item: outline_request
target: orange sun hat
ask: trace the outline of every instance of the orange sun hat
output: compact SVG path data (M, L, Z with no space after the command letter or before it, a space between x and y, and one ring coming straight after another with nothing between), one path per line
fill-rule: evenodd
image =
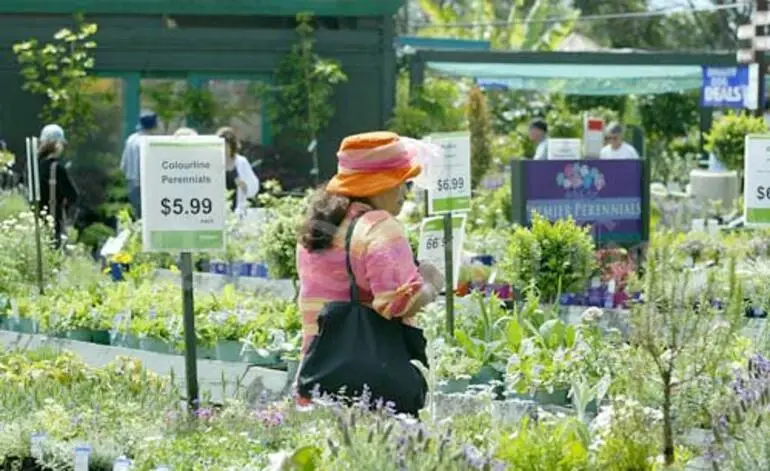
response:
M403 183L416 177L421 173L422 167L416 160L416 149L395 133L382 131L351 135L342 141L337 155L338 161L338 171L325 187L328 192L351 197L369 197L399 186Z

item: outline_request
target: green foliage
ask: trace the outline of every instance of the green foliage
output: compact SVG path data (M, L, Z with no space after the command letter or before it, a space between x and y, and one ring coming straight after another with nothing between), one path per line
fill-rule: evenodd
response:
M261 205L270 211L270 217L261 229L257 251L259 256L267 264L271 278L297 280L296 253L298 233L305 212L306 198L300 198L288 196L284 197L275 196L282 191L280 185L276 182L267 182L264 187L268 192L259 196Z
M543 51L555 49L572 31L580 11L565 6L557 2L546 1L526 2L519 0L513 2L503 3L492 0L486 0L464 4L457 8L450 4L445 4L436 0L419 0L419 6L429 21L429 25L419 29L418 33L422 36L482 40L489 40L494 48L509 50L536 50ZM464 28L447 28L446 26L458 23L473 23L479 26ZM505 27L501 27L495 22L510 22ZM559 18L563 21L546 21L551 18Z
M171 80L164 80L143 84L141 91L143 97L148 101L150 108L157 113L159 121L159 127L166 132L171 133L174 129L186 122L200 131L214 132L217 127L229 124L232 119L246 115L251 111L241 103L230 105L217 100L212 90L208 88L190 88L180 87L178 82ZM254 94L260 93L259 87L255 86Z
M698 92L688 92L684 93L669 93L639 97L637 104L641 119L641 124L645 131L647 136L657 138L667 142L677 137L686 136L692 127L699 122L699 97Z
M85 228L80 235L79 242L91 249L98 249L106 242L108 238L115 236L115 231L111 228L101 223L95 223Z
M471 148L471 172L472 188L476 188L488 171L492 162L492 154L491 143L492 135L491 122L489 113L487 107L486 99L482 91L477 87L473 87L470 92L468 99L468 121L470 130Z
M286 133L298 141L304 147L319 135L320 131L324 129L335 112L332 102L335 86L347 81L347 77L338 62L319 57L314 50L314 30L311 24L312 15L308 13L299 13L296 18L298 24L295 30L299 40L292 48L290 53L282 59L275 73L274 87L266 103L268 115L273 126L275 136Z
M90 79L88 75L94 66L93 50L97 47L92 38L99 28L93 23L85 23L82 17L76 17L76 29L63 28L56 33L52 42L40 43L36 38L14 44L13 51L21 68L21 74L25 81L23 89L33 94L44 97L45 101L39 118L47 123L56 122L68 131L68 139L71 145L76 145L84 140L89 133L97 127L93 112L94 103L87 95L85 84Z
M552 223L538 214L534 214L531 228L517 227L512 235L507 252L501 264L501 269L518 289L524 289L533 283L542 299L549 303L555 302L560 293L582 291L597 265L594 254L595 246L588 229L580 227L571 219L562 219Z
M453 132L466 128L466 119L463 107L458 105L462 99L460 88L456 83L446 80L429 78L413 99L409 101L405 78L400 76L398 85L399 89L397 104L387 128L403 136L419 139L431 133L440 132Z
M510 227L511 223L512 211L511 186L510 182L506 182L503 186L494 190L490 190L482 189L477 191L471 201L471 207L468 217L468 226L469 232L483 231L488 230L504 230Z
M726 269L709 272L699 286L694 284L690 270L684 270L686 253L678 244L678 238L672 234L660 234L647 251L645 271L641 283L645 298L643 304L634 304L631 308L631 341L654 367L652 377L644 380L654 385L662 399L663 429L661 444L666 464L671 465L675 460L674 433L676 429L674 399L681 394L691 409L707 410L708 405L702 393L692 394L692 390L727 386L722 377L732 371L730 353L742 326L745 309L743 291L736 274L736 261L733 254ZM723 300L724 306L719 310L711 302L716 299Z
M762 133L767 131L767 126L763 117L755 117L744 114L729 113L723 116L714 123L711 130L706 137L706 149L715 154L730 170L743 170L744 162L744 151L745 135L753 133Z

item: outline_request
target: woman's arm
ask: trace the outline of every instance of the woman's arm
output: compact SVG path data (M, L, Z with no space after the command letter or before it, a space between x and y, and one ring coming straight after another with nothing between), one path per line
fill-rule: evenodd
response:
M413 254L403 228L394 218L389 216L373 224L366 235L367 245L363 254L367 278L374 298L372 305L377 312L387 318L412 317L437 298L437 293L434 286L428 281L424 279L415 263Z
M238 155L236 158L236 164L238 176L243 182L245 186L243 190L247 198L252 198L259 192L259 181L251 166L245 157Z

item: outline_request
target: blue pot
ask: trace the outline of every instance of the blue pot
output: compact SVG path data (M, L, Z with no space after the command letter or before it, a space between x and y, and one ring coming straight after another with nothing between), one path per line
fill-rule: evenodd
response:
M110 274L113 281L115 282L124 281L124 273L129 271L130 267L131 266L123 264L115 263L110 263Z

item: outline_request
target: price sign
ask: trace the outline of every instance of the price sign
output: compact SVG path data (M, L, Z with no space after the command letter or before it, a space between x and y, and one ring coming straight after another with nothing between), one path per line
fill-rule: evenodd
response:
M746 225L754 226L770 226L770 134L761 135L760 134L746 135L745 146L744 171L744 213Z
M582 158L581 151L582 144L580 139L570 138L554 138L547 141L548 156L548 160L579 160Z
M428 193L428 210L430 214L441 214L449 212L469 212L471 197L470 146L470 133L447 133L445 134L434 134L425 139L443 149L439 158L427 166L429 184Z
M224 249L224 225L226 209L225 198L225 142L217 136L149 136L143 139L141 151L141 185L143 216L143 243L145 251L186 252L218 251Z
M436 266L446 277L445 260L444 217L430 217L423 219L420 230L420 243L418 249L418 260L422 262L428 262ZM453 265L454 271L453 278L456 289L458 282L458 278L464 238L464 233L466 218L464 214L452 215L452 243Z

